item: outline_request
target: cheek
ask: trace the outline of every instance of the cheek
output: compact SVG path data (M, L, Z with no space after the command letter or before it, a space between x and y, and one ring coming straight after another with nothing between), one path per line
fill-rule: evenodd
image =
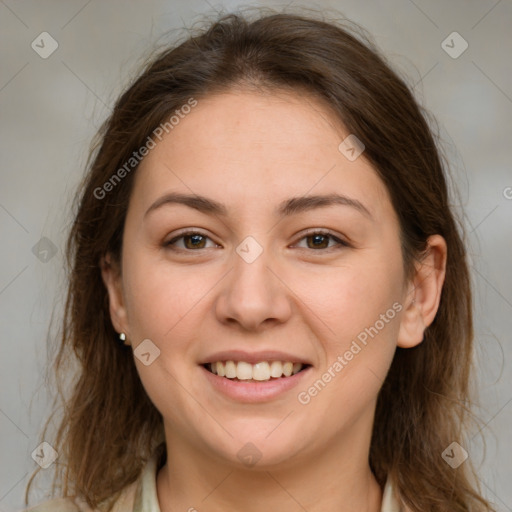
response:
M381 315L386 315L385 321L392 316L394 321L397 316L392 306L399 299L402 285L402 275L400 258L385 258L375 254L368 253L363 256L355 255L351 262L334 267L325 267L312 272L305 271L295 274L289 273L288 278L293 290L306 307L302 312L312 318L312 312L321 322L315 322L325 333L325 340L329 340L326 347L329 352L341 350L360 333L377 322L381 326ZM385 330L391 334L391 322L388 322Z
M191 417L198 414L197 407L187 392L183 393L182 384L190 378L189 362L195 358L194 353L200 318L204 316L201 299L207 295L215 281L210 282L207 274L195 271L192 266L182 268L141 252L137 255L134 250L126 261L125 270L125 284L128 320L135 347L143 340L150 339L160 351L157 357L147 366L135 357L135 363L142 383L151 400L164 417L176 424L181 424L185 417Z
M309 295L308 307L323 320L323 336L317 336L323 345L324 355L318 372L311 381L305 384L298 399L299 403L306 405L308 413L319 420L327 430L338 430L343 421L351 421L358 417L374 402L389 369L395 352L400 320L402 274L400 264L384 258L374 258L372 264L367 261L341 268L320 279L318 275L308 283L304 282L302 297L307 296L307 284L315 286L315 293Z
M202 272L192 266L183 266L173 265L161 258L155 258L141 252L141 254L132 253L131 257L127 258L125 270L125 283L127 312L130 328L140 337L146 337L162 342L169 338L181 339L175 335L187 324L186 320L194 315L194 309L200 310L200 299L206 297L215 282L214 277L211 272Z

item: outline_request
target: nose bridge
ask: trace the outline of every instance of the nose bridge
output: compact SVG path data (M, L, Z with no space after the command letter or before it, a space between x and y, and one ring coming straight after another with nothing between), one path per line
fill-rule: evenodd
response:
M254 236L248 236L236 247L232 257L233 269L217 304L217 313L220 321L234 320L248 329L257 329L259 325L270 319L279 322L284 322L290 313L290 306L286 290L274 274L276 263L269 248L264 246L263 236L259 237L262 243Z

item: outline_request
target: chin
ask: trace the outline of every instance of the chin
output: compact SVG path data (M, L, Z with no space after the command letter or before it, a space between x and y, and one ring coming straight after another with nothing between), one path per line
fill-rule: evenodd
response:
M218 442L213 444L212 448L230 464L234 465L240 469L244 468L254 470L268 470L277 466L284 467L293 464L293 458L301 452L308 443L303 431L292 431L280 424L284 418L279 418L262 422L248 421L237 423L237 427L232 429L226 425L227 430L233 433L234 438L224 436L220 454Z

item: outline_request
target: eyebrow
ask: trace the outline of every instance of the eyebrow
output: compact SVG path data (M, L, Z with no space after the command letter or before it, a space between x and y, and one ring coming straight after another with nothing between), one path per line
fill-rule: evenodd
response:
M374 220L369 210L358 200L336 193L324 195L301 196L290 198L280 203L276 211L277 215L281 217L289 216L318 208L339 205L352 207L372 220ZM181 204L197 210L202 213L225 217L229 214L225 205L207 197L195 194L192 195L175 192L171 192L156 200L148 209L143 216L145 217L151 212L156 210L165 205L176 204Z

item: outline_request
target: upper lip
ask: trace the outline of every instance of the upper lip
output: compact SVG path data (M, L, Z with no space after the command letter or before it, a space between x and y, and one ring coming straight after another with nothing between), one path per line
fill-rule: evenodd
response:
M225 351L217 352L207 357L198 364L204 364L222 361L241 361L253 364L266 361L277 361L299 363L311 365L310 361L300 356L295 355L279 351L269 350L254 352L249 352L241 350L231 350Z

